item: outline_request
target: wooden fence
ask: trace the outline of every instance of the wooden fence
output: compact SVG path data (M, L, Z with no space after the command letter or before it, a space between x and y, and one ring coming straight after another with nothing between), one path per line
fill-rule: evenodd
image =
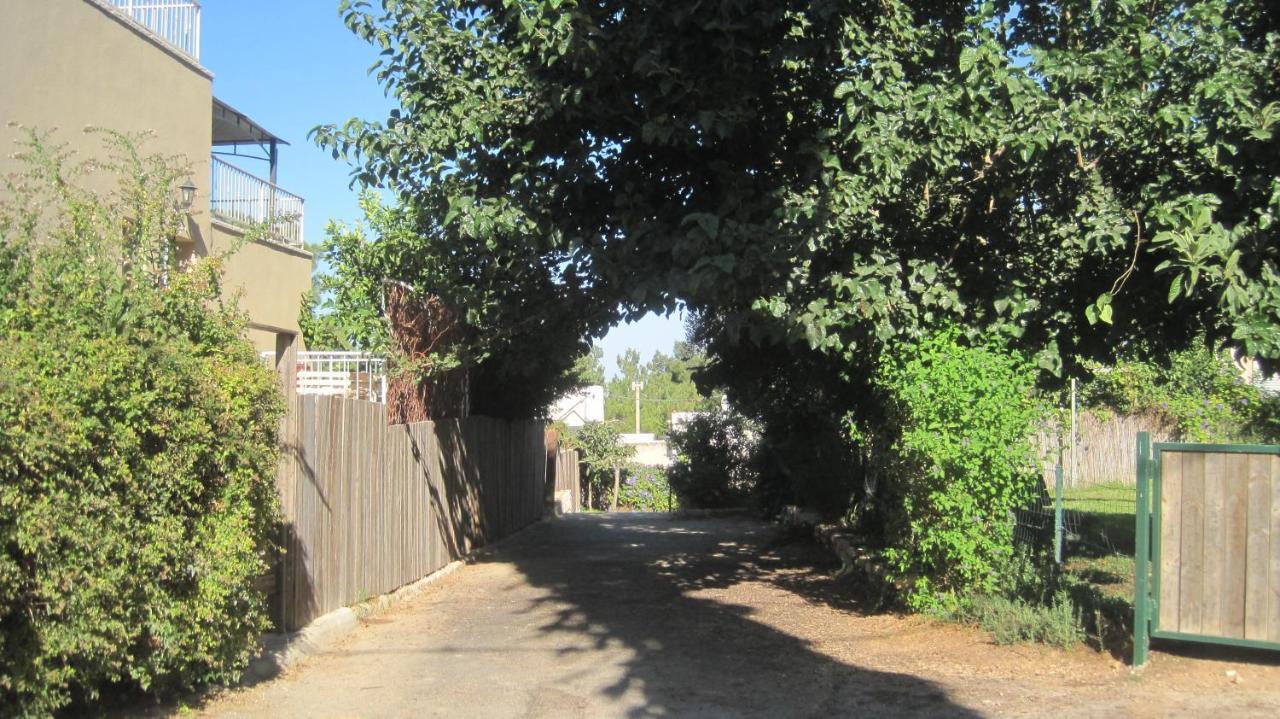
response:
M1091 486L1098 484L1122 484L1132 486L1135 482L1133 469L1136 459L1134 437L1141 432L1148 432L1156 443L1175 439L1175 429L1152 417L1141 415L1114 415L1096 416L1089 412L1081 412L1078 416L1077 472L1073 475L1071 465L1069 427L1060 428L1055 424L1040 432L1036 439L1042 459L1043 475L1046 487L1054 487L1055 469L1061 450L1061 459L1064 469L1064 480L1067 487Z
M581 508L581 488L579 455L577 450L562 446L553 454L554 488L554 497L563 512L578 512Z
M275 590L271 599L276 625L287 630L298 629L322 614L395 589L434 572L476 548L514 532L543 516L546 457L542 422L510 422L481 417L387 426L385 405L337 397L298 396L283 429L284 453L278 478L285 524L284 554L277 563Z
M1151 443L1145 433L1138 438L1138 500L1134 664L1146 662L1147 637L1280 649L1280 446Z
M1160 451L1161 474L1158 518L1158 627L1169 631L1280 643L1280 456L1270 453L1175 451Z

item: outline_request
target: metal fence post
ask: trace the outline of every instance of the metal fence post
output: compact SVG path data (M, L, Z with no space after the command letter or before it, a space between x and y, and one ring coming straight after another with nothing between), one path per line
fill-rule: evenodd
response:
M1064 562L1064 537L1065 533L1063 500L1064 486L1063 467L1060 460L1055 468L1055 498L1054 521L1054 554L1056 563L1060 565Z
M1150 500L1151 446L1149 433L1142 432L1137 434L1137 446L1136 469L1137 477L1135 555L1134 637L1133 646L1133 664L1135 668L1143 666L1147 661L1150 637L1149 551L1150 547Z

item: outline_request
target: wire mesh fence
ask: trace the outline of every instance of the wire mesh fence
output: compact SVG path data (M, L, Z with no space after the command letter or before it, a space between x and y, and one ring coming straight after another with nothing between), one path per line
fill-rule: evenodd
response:
M1075 557L1133 556L1135 543L1135 511L1136 505L1135 442L1139 432L1148 432L1158 440L1169 439L1174 429L1158 418L1142 415L1124 415L1078 409L1073 386L1071 406L1043 427L1036 438L1042 465L1043 491L1026 509L1018 514L1016 535L1020 542L1052 543L1059 563Z

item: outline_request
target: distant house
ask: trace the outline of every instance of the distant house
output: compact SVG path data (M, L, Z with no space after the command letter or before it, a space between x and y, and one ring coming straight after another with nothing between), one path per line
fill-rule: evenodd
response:
M249 321L248 339L279 365L300 348L299 318L302 295L311 288L312 255L303 248L303 199L276 185L279 147L288 143L213 95L213 73L200 62L200 4L194 0L6 0L0 3L0 156L0 177L24 169L13 158L21 132L9 122L39 131L58 131L51 140L65 144L82 160L104 153L101 140L80 131L91 126L131 135L148 130L152 136L140 149L145 153L179 157L191 168L183 196L188 226L173 239L179 259L232 252L225 262L224 289L228 295L237 294ZM110 190L116 178L94 177L91 189ZM250 227L267 229L256 241L241 244ZM257 175L243 169L247 160L258 164ZM283 82L288 73L277 70L274 81Z
M565 395L555 402L549 409L548 413L550 421L559 421L570 427L580 427L587 422L604 420L604 387L600 385L590 385Z
M635 453L631 461L638 465L665 468L673 462L669 445L666 439L660 439L650 433L622 433L619 440L621 444L634 447Z
M1280 374L1274 375L1265 375L1256 360L1250 358L1238 357L1236 361L1240 369L1242 378L1248 383L1256 387L1264 393L1272 395L1280 395Z

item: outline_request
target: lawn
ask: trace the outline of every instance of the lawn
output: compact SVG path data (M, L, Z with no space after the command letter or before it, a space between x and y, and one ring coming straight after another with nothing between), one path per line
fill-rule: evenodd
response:
M1123 554L1132 556L1134 550L1136 491L1135 486L1116 483L1105 483L1064 489L1063 498L1064 518L1070 546L1067 551L1072 554L1080 552L1093 556L1103 556L1107 554Z
M1063 494L1064 509L1070 511L1095 514L1121 514L1134 515L1136 504L1136 486L1116 483L1107 483L1077 487L1065 488Z

